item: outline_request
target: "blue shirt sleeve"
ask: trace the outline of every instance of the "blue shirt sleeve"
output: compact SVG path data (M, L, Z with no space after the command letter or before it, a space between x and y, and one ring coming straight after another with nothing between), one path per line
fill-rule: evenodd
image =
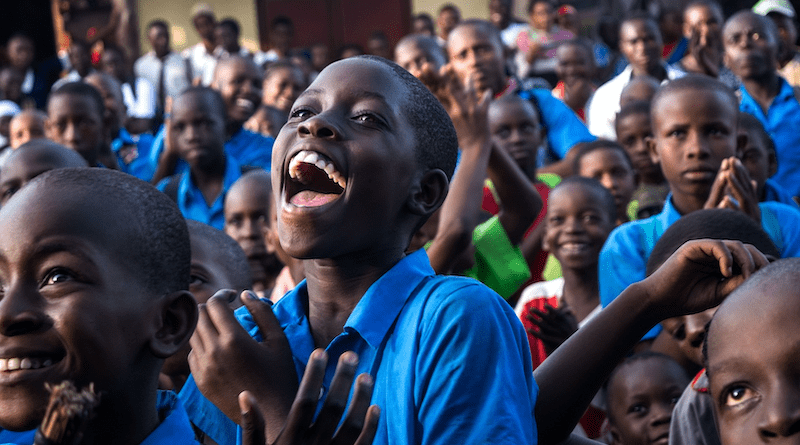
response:
M237 425L232 421L220 410L201 393L194 380L191 374L177 397L182 403L190 421L219 445L234 445L237 441Z
M538 103L541 118L546 128L548 142L552 150L562 159L566 156L569 150L575 145L582 142L590 142L596 139L588 130L586 126L568 106L558 99L552 96L550 91L542 89L533 89L526 93L535 97Z
M800 211L795 208L788 205L776 202L761 202L760 206L762 214L762 226L771 238L780 252L782 258L800 257Z

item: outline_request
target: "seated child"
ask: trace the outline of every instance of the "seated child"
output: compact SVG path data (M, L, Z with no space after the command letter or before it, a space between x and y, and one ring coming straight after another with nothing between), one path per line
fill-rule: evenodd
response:
M250 288L252 283L250 277L245 254L236 242L224 233L205 224L187 219L191 252L191 261L189 289L199 305L206 303L218 290L225 289L236 291L229 294L231 300L229 304L233 310L243 305L238 297L240 292ZM179 392L190 373L187 356L191 348L187 342L179 352L166 359L159 375L159 388Z
M690 382L689 374L675 361L666 355L650 352L642 352L629 357L613 371L606 384L606 393L608 412L609 429L613 445L634 445L656 443L666 443L669 436L673 408L684 389Z
M9 126L10 130L9 139L9 145L13 150L33 139L45 138L45 122L48 116L39 110L24 110L13 118L10 122Z
M594 92L596 87L592 80L595 73L594 57L589 46L581 41L574 40L562 43L557 49L555 54L556 62L555 71L559 80L552 91L553 96L561 100L566 104L585 122L585 107Z
M625 149L633 164L638 180L638 187L634 193L635 197L650 196L649 203L653 208L643 207L638 200L632 201L631 220L643 219L661 211L664 202L669 192L669 187L665 180L659 165L654 163L651 157L647 142L652 136L649 101L636 101L624 105L616 116L615 127L618 142Z
M754 116L746 112L740 112L739 119L739 133L747 135L747 144L741 149L737 151L737 156L747 170L749 175L757 184L756 191L759 201L775 201L794 206L799 205L790 192L781 186L771 178L777 170L777 158L773 140L764 128L762 123Z
M754 220L743 213L729 209L707 209L694 212L678 220L666 230L654 247L647 263L647 276L651 275L672 254L687 241L697 239L721 239L736 240L753 245L769 258L778 258L780 255L769 237ZM685 368L690 375L695 376L703 366L702 348L706 332L706 325L713 315L716 307L700 313L673 318L660 322L663 329L653 343L651 350L669 355Z
M611 233L600 255L600 294L602 305L607 305L627 286L640 280L645 276L646 261L654 245L667 228L682 216L702 208L733 207L758 220L785 258L800 255L800 212L786 205L774 202L758 202L746 171L738 160L733 159L738 145L744 143L746 139L737 137L738 101L727 86L706 76L690 75L662 86L650 105L654 137L649 144L654 163L659 162L671 192L662 212L648 219L624 224ZM654 330L648 337L654 336L658 330Z
M16 431L33 430L42 420L49 397L45 385L71 381L80 389L91 384L102 396L94 417L89 421L80 443L85 445L111 443L195 444L193 431L179 402L171 392L156 392L157 376L164 359L178 351L190 338L197 320L198 307L188 290L190 253L187 229L179 212L167 198L146 183L122 173L103 169L58 169L38 176L0 209L0 273L5 291L0 306L0 343L6 352L2 361L3 379L0 389L0 427Z
M448 115L432 94L410 73L383 59L366 56L343 60L328 66L294 105L290 119L277 138L274 155L276 168L272 177L278 212L278 230L282 247L293 256L305 259L307 279L270 309L266 304L247 303L253 315L241 310L237 313L245 328L236 326L230 309L211 298L194 342L190 363L198 388L232 420L240 418L235 396L244 388L253 388L260 408L274 418L283 419L295 387L291 380L303 374L302 364L315 347L325 347L332 359L351 349L361 357L356 370L370 372L376 380L372 400L383 409L375 443L483 443L490 440L506 443L534 443L536 436L532 415L534 387L524 331L505 301L481 284L463 277L436 277L423 250L404 255L412 235L444 199L455 164L459 141ZM284 342L290 350L288 356L272 352ZM222 342L215 332L233 334L236 340ZM270 341L258 344L248 334ZM282 425L283 421L267 421L268 425ZM324 387L331 388L327 371Z
M252 279L252 286L247 286L262 298L269 297L271 290L275 285L275 279L283 267L274 250L266 241L265 234L270 222L270 216L273 198L270 175L267 171L257 170L245 174L233 184L225 200L224 206L225 222L225 233L235 240L241 247L246 255Z
M650 102L660 86L659 81L654 77L647 75L642 75L631 78L630 82L623 88L619 99L621 108L633 102L640 102L638 101Z
M437 71L447 63L446 57L442 48L433 38L420 34L411 34L402 38L396 45L394 51L394 60L398 65L407 70L413 75L418 78L424 74L424 68L427 63L431 69Z
M84 82L69 82L52 91L48 99L47 110L46 133L48 138L81 154L90 166L111 167L100 163L100 157L103 153L106 140L107 123L104 101L97 89Z
M241 175L241 167L233 157L224 149L225 125L225 108L221 96L214 90L204 87L195 87L187 89L176 98L173 104L168 133L172 144L185 162L189 165L190 170L162 180L158 185L158 189L164 192L176 202L184 217L205 223L220 230L224 229L224 218L223 205L225 196L230 188Z
M628 206L632 195L636 187L636 178L633 164L624 149L617 142L601 139L579 146L574 159L574 170L577 175L594 179L598 181L612 194L616 207L616 213L615 226L628 221Z
M797 357L800 340L796 327L800 321L800 303L797 290L800 285L800 260L793 258L776 261L754 275L730 295L719 308L709 326L706 343L706 367L711 398L722 445L732 445L760 443L794 443L799 439L797 377L799 373Z
M11 151L0 167L0 206L5 205L7 201L25 185L37 176L47 171L61 168L88 167L86 161L76 152L54 142L43 139L37 139L24 144L16 150Z

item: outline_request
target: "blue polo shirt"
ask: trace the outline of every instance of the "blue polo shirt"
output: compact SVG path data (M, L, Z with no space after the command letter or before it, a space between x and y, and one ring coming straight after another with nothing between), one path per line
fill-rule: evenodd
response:
M529 101L533 96L538 104L538 113L545 128L548 144L551 150L562 159L566 156L568 151L575 145L582 142L591 142L598 139L589 132L586 126L568 106L553 96L549 90L534 87L534 89L518 92L518 96Z
M529 348L523 327L508 304L498 295L477 281L463 277L435 275L423 248L399 262L368 289L348 319L342 332L326 348L329 358L322 393L327 394L339 356L347 350L359 354L357 373L370 373L375 380L372 403L380 405L381 413L375 444L470 444L503 443L536 444L537 434L533 412L538 390L533 378ZM273 310L290 343L298 376L302 376L314 344L304 307L308 297L304 281L275 304ZM258 329L246 308L239 308L236 316L247 331L257 340L261 340ZM206 422L221 425L231 420L223 418Z
M226 152L232 156L237 161L240 166L249 166L262 168L269 171L271 167L272 148L274 143L274 139L242 128L224 144ZM164 149L165 128L162 126L154 137L148 160L150 164L150 168L155 172L161 155ZM181 158L176 165L174 173L181 173L189 170L188 165Z
M599 287L601 304L605 308L628 286L645 278L646 263L655 245L669 226L679 219L681 215L672 203L670 194L665 203L662 212L649 218L623 224L612 231L601 250L599 260ZM773 241L783 258L800 256L800 211L787 205L776 202L760 202L759 206L761 210L762 227ZM660 326L656 326L644 338L652 338L660 332Z
M140 445L200 445L194 439L195 435L191 424L181 403L172 391L158 391L156 403L160 419L163 419L157 428L143 441ZM4 444L27 445L33 445L36 430L16 433L4 430L0 430L0 443Z
M182 215L187 219L195 220L204 223L220 230L224 230L224 200L229 189L241 175L241 168L238 162L230 155L226 153L226 164L222 192L210 206L206 202L200 190L194 183L189 172L179 173L180 179L178 184L177 203ZM156 188L163 192L172 177L168 177L160 181Z
M134 138L125 128L120 128L118 135L111 143L111 149L116 154L120 170L148 182L151 180L155 171L150 161L150 151L153 145L154 138L152 135L145 133ZM119 153L123 146L135 146L126 159Z
M790 192L778 184L772 179L766 179L764 186L764 201L774 201L783 203L796 208L799 206L793 198Z
M800 104L795 97L793 87L782 78L779 78L781 87L778 94L772 102L766 114L758 103L751 96L743 85L740 88L741 95L740 110L751 114L758 118L774 141L777 158L778 169L772 179L794 196L800 196L800 142L800 113Z

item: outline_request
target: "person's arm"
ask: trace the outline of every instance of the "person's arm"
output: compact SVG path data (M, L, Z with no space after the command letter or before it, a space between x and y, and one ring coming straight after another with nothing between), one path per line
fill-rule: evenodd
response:
M472 243L472 233L479 222L482 191L491 152L491 147L488 124L488 106L490 98L489 90L480 99L472 88L462 89L453 75L448 81L445 93L447 97L442 101L446 106L457 132L461 155L461 161L451 183L447 196L442 206L436 235L427 251L433 269L439 274L445 274L449 272L455 260Z
M560 442L568 436L595 395L614 368L646 332L657 323L667 318L700 311L720 304L722 300L756 270L768 264L768 260L752 246L733 241L700 240L688 242L674 254L651 276L630 286L591 321L576 332L534 371L534 377L540 389L535 411L540 443Z
M492 148L488 163L488 173L500 200L500 210L498 217L501 224L512 244L516 246L520 244L524 235L536 218L543 207L543 203L541 197L529 180L508 153L496 146Z
M537 173L549 173L556 174L561 177L565 178L577 173L573 171L574 159L578 150L572 149L582 145L586 142L580 142L569 149L563 159L560 160L543 167L537 169Z
M163 179L175 173L175 170L180 157L172 139L171 120L168 116L164 122L164 126L163 149L158 156L158 162L155 171L151 180L151 184L157 184ZM167 100L168 107L171 102L168 98Z

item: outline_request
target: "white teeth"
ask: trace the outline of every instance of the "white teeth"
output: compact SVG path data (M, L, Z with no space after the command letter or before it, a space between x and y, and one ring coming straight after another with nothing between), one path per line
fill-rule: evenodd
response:
M24 357L22 358L14 358L0 359L0 372L5 371L10 371L45 368L52 365L53 361L50 359L41 360L37 358L32 358Z
M236 104L241 107L245 108L250 109L254 108L254 104L252 101L245 99L239 98L241 99L237 99Z
M291 160L289 166L289 176L294 179L306 185L310 180L303 176L299 168L301 163L311 164L325 172L328 177L344 189L346 185L346 181L343 175L338 172L332 162L328 158L321 154L307 150L303 150L296 154Z

